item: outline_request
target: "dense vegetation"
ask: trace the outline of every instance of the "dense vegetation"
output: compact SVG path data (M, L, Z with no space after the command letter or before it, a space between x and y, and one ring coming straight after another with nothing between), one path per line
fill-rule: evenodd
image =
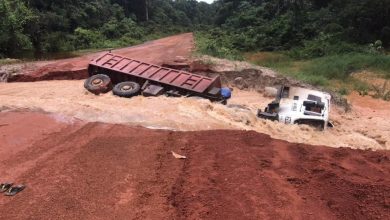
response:
M361 46L376 42L377 51L390 45L390 0L218 0L211 5L193 0L88 0L84 1L76 0L53 1L31 0L0 0L0 6L0 53L4 55L11 55L19 50L58 51L80 49L95 47L112 47L133 44L143 40L151 35L157 35L194 30L203 31L202 36L209 40L206 52L218 54L228 53L239 51L257 51L292 50L291 56L302 58L320 57L325 55L352 52L360 52L365 49Z
M377 42L378 47L390 45L390 0L251 0L225 0L215 2L218 11L214 20L216 28L210 34L217 48L224 46L234 50L246 51L251 50L262 50L271 51L296 49L292 55L302 58L319 57L324 55L351 52L358 52L362 50L361 46Z
M233 59L243 59L245 52L273 51L278 56L270 55L271 59L260 59L253 62L276 68L283 72L287 72L301 79L319 85L325 85L331 79L347 80L351 72L363 69L378 70L390 79L390 57L384 53L390 46L390 0L217 0L212 4L190 0L58 0L51 1L35 0L0 0L0 56L11 56L25 50L40 52L68 51L92 48L107 48L131 45L150 39L181 32L195 31L199 51L206 54Z
M190 31L191 27L213 23L213 6L193 0L180 0L176 1L168 0L64 0L45 1L40 0L0 0L0 56L11 56L23 50L33 50L39 52L65 51L90 48L115 47L134 44L148 39L179 32Z
M358 90L370 90L369 86L351 78L351 73L367 70L371 71L390 79L390 58L385 49L390 47L390 0L250 0L225 0L216 2L217 13L214 22L214 28L205 32L199 32L197 35L199 51L206 54L234 59L248 59L258 64L274 68L284 73L316 85L333 87L341 83L344 93L346 84L350 84ZM389 91L385 83L381 90ZM250 52L242 56L244 52ZM339 81L334 84L335 80Z

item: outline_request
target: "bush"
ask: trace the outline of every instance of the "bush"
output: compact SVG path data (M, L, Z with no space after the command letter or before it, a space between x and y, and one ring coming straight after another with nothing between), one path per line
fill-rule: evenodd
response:
M47 35L44 41L43 50L49 52L68 51L75 50L74 45L75 37L72 35L67 35L62 32L54 32Z
M296 75L296 78L303 81L315 86L325 86L329 85L329 81L326 77L326 76L314 74L309 74L306 72L301 72Z
M104 38L99 32L91 30L85 29L79 27L74 31L75 37L75 46L78 50L79 49L96 48L103 47L104 43Z
M354 44L348 43L344 41L339 40L336 35L320 34L320 36L310 41L305 41L303 47L298 47L294 48L289 52L289 56L296 59L306 59L315 58L332 55L349 53L358 52L363 52L365 51L364 47Z
M322 76L328 79L338 79L345 80L349 77L352 72L368 69L382 71L388 78L390 75L390 56L379 54L371 54L353 53L349 53L351 54L336 55L320 58L315 59L303 68L303 72L307 75L317 75Z
M343 87L339 89L338 92L339 94L344 95L348 95L349 94L349 90L347 88Z
M132 19L128 18L125 18L120 21L116 19L111 19L108 23L104 24L100 31L106 38L111 39L118 39L122 37L123 35L127 34L127 35L132 37L133 38L141 39L142 38L144 34L142 28L139 27Z
M129 46L139 44L143 41L139 38L134 38L134 34L132 33L126 33L126 34L122 36L119 40L122 42L122 46Z
M26 4L22 1L18 0L10 1L12 0L2 0L0 3L0 53L7 55L11 55L24 50L31 50L33 45L29 36L26 32L27 27L37 21L37 17L32 10L28 8Z
M292 76L298 79L317 86L330 86L329 82L332 80L340 80L349 83L353 83L356 90L364 94L370 89L364 84L359 84L353 81L350 77L351 73L363 70L371 70L382 74L385 78L390 79L390 56L382 54L354 53L335 55L322 57L309 60L294 60L283 54L278 52L259 52L257 53L246 54L246 58L258 65L265 66L276 70L284 74Z
M227 42L231 39L223 35L217 36L213 34L210 34L202 32L199 32L195 34L197 51L202 54L204 54L216 57L229 59L234 60L242 60L243 58L239 51L230 46L232 44Z

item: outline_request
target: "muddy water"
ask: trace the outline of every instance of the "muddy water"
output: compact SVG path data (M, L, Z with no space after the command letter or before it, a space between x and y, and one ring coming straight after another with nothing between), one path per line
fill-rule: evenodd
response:
M325 145L335 147L348 147L364 149L390 149L390 121L385 118L386 112L368 114L359 106L350 113L346 114L334 107L331 118L335 121L337 128L323 132L317 131L307 126L285 125L275 122L258 119L255 115L258 107L263 108L272 98L266 98L256 92L234 90L234 95L228 106L212 103L207 100L194 98L142 97L141 96L130 99L121 98L114 96L110 93L96 96L84 90L82 81L41 81L43 82L0 84L0 109L25 109L49 112L59 116L72 117L87 121L95 121L111 123L120 123L132 125L139 125L154 129L191 130L234 129L253 130L268 134L275 138L282 139L292 142L307 143L317 145ZM389 111L387 108L379 111Z
M73 51L63 52L49 52L39 53L32 51L24 51L17 53L13 56L9 58L24 60L22 61L29 61L46 60L51 59L49 60L54 60L71 58L79 56L77 51L71 52Z

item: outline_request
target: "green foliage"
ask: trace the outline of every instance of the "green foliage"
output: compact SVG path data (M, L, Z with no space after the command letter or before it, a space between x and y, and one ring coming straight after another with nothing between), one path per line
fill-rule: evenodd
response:
M134 45L141 43L141 42L140 38L135 38L133 33L127 33L123 35L119 40L121 42L121 46L125 46Z
M365 52L364 47L356 44L348 43L339 39L338 37L333 35L319 33L321 34L318 37L312 40L308 41L304 41L303 46L294 48L289 52L290 56L297 59L307 59L320 57L339 54L344 54L356 52Z
M81 28L77 28L75 31L74 36L75 34L75 44L77 49L84 49L94 47L99 47L103 45L104 39L102 35L102 34L97 31L90 30Z
M385 4L386 0L365 0L357 2L352 0L338 1L279 1L275 0L261 1L227 0L217 2L218 8L216 19L217 26L206 32L197 33L197 44L199 52L215 56L236 59L236 54L249 51L288 51L276 56L258 56L254 59L257 64L270 67L314 85L323 86L331 86L332 80L348 82L351 78L350 74L355 71L369 69L383 72L386 78L390 78L389 56L384 56L384 48L390 44L390 13L390 2ZM361 84L357 90L364 94L369 90ZM346 95L348 89L338 91Z
M310 72L304 71L305 72L301 72L295 75L295 77L303 81L315 86L325 86L329 85L329 81L326 77L326 76L314 74Z
M197 27L212 24L215 12L215 6L193 0L182 0L178 1L168 0L90 0L82 1L78 0L66 1L18 0L0 0L0 56L10 56L23 50L34 50L38 52L48 52L67 51L76 49L129 46L150 39L191 30Z
M70 51L75 49L74 45L75 39L76 38L72 35L65 35L64 33L60 32L53 32L48 34L45 38L45 43L42 48L46 51L50 52L63 51Z
M348 89L344 87L343 87L339 89L338 92L339 94L344 95L348 95L349 93Z
M227 41L231 40L225 36L221 30L215 31L214 29L214 32L210 33L202 32L195 33L197 51L202 54L205 54L216 57L229 59L236 60L242 60L242 56L241 55L237 50L233 48L228 46L228 45L232 45Z
M387 76L390 75L390 56L383 55L379 54L374 55L370 54L354 53L349 54L335 55L316 59L312 60L311 64L303 68L303 72L307 74L318 75L322 76L328 79L336 79L347 80L351 73L358 71L367 69L372 70L384 71Z
M333 55L307 60L298 60L290 58L289 56L278 53L275 56L275 53L268 54L260 53L261 54L247 56L251 61L256 63L256 64L273 68L284 74L292 76L298 79L314 85L325 86L329 86L330 80L337 80L347 82L351 81L350 73L357 72L363 70L370 70L382 73L384 77L390 78L390 56L382 54L354 53ZM355 84L355 89L358 91L368 90L365 84Z
M288 54L295 59L306 59L350 53L383 53L385 48L390 46L390 0L344 0L322 1L316 0L294 1L266 0L268 1L229 0L217 1L211 5L193 0L82 0L62 1L22 0L0 0L0 54L9 56L18 51L34 49L39 52L51 52L96 47L113 47L130 45L169 34L198 30L203 36L199 37L200 51L211 55L236 59L242 51L270 51L293 50ZM380 39L380 47L374 43ZM372 47L366 47L371 43Z
M27 34L27 30L30 23L36 22L37 17L23 2L18 0L14 1L6 0L1 0L0 5L0 54L13 54L21 50L28 49L32 48L32 44Z
M120 21L116 19L112 19L103 25L103 26L100 30L101 32L106 38L111 39L117 39L122 37L122 36L126 34L127 34L129 38L131 36L132 38L141 39L144 33L144 32L141 27L138 26L135 21L134 21L130 18L125 18Z
M379 39L383 42L383 47L390 46L390 2L386 0L370 0L320 1L316 0L298 1L281 1L277 0L261 1L233 0L217 1L218 9L216 23L224 28L231 41L233 48L242 51L269 51L294 49L291 55L297 58L310 58L343 53L361 52L367 44Z

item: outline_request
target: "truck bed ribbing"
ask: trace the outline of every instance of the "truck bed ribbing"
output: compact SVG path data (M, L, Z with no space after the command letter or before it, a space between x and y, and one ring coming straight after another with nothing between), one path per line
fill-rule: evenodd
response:
M128 58L118 55L110 53L106 53L97 58L90 62L90 68L101 68L130 75L161 84L165 84L198 93L204 93L209 91L214 88L221 88L221 81L219 76L214 78L199 75L183 71L176 70L155 65L144 62L137 60Z

